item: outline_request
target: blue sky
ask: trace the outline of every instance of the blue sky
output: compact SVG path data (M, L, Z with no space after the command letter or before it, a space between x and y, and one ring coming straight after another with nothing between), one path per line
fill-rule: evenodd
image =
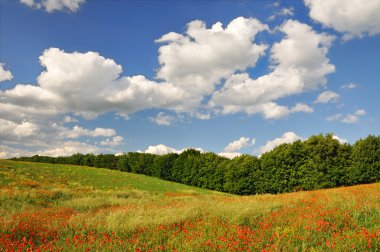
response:
M352 143L370 134L380 134L379 90L380 48L380 1L368 0L358 3L352 0L258 1L160 1L20 0L0 0L0 157L40 154L45 155L70 155L74 153L114 153L141 151L160 154L175 152L191 147L214 152L230 157L245 153L258 155L282 143L305 139L314 134L332 132L340 141Z

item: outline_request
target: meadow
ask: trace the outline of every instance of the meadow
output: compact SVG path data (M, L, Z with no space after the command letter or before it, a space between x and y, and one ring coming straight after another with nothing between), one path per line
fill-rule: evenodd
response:
M0 159L0 251L380 251L380 183L338 188L273 195L238 196L196 188L147 176L105 169L77 166L9 161Z

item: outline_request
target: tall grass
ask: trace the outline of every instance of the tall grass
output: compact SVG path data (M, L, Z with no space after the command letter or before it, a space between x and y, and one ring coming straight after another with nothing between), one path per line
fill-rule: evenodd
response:
M31 249L74 251L161 251L259 251L373 251L380 250L380 184L375 184L324 190L276 195L236 196L208 191L137 175L108 170L58 165L50 165L3 161L6 165L0 169L0 251L7 251Z

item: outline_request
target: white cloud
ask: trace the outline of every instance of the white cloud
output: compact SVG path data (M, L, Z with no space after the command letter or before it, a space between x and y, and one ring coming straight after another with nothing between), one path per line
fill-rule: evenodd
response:
M78 138L83 136L98 137L102 136L105 137L110 137L116 135L116 131L114 129L106 128L97 128L93 130L86 129L77 125L70 129L69 129L62 131L60 135L65 138Z
M299 140L303 139L295 133L293 132L285 132L281 137L268 141L265 145L260 147L260 153L262 154L268 152L272 150L276 147L282 144L287 143L292 143L298 140Z
M160 145L150 146L143 152L146 153L147 153L159 155L164 155L170 153L180 153L181 151L175 149L162 144L158 144Z
M55 157L62 156L69 156L78 153L86 154L91 153L98 153L101 151L95 146L80 142L68 141L69 142L64 142L56 143L56 145L49 148L48 149L37 152L37 154L42 155Z
M230 143L224 148L224 152L233 153L231 152L236 152L236 151L246 147L250 146L250 145L255 143L255 139L252 139L252 141L247 137L241 137L241 138Z
M44 9L49 13L56 11L68 10L70 12L75 12L79 10L81 4L85 4L86 0L21 0L19 1L29 7L37 9Z
M356 109L355 115L360 116L362 116L366 114L366 111L363 109L358 109L357 111Z
M359 116L350 114L349 114L345 116L341 119L341 123L342 122L349 124L356 123L359 121Z
M380 33L380 1L376 0L360 0L362 1L354 0L304 0L305 4L310 10L309 14L311 18L323 24L324 26L332 28L339 32L344 33L343 39L348 40L357 37L362 37L367 34L370 35L375 35Z
M220 152L222 153L218 153L218 155L229 159L233 159L234 158L242 155L242 153L234 152Z
M108 139L104 140L100 142L100 145L103 146L109 146L114 147L119 145L123 143L124 138L120 136L116 136L111 139L112 140Z
M348 140L346 139L342 139L337 136L338 135L333 135L332 138L339 141L340 144L344 144L348 143Z
M336 121L341 120L344 116L345 115L338 113L340 114L337 114L330 116L325 119L328 121Z
M279 28L286 36L279 42L273 44L270 54L272 72L253 80L244 72L247 68L254 67L258 60L264 53L268 46L254 43L256 34L269 28L255 19L238 17L224 27L219 22L209 28L201 21L190 22L184 34L169 32L156 41L164 44L159 47L159 66L155 80L150 80L143 76L122 76L122 67L113 60L102 56L96 52L66 52L57 48L47 48L39 58L44 70L38 77L36 84L19 84L9 90L0 90L0 118L18 125L25 121L38 126L40 134L28 136L50 147L64 138L76 138L82 136L95 136L108 137L111 143L117 132L106 133L77 126L71 129L64 127L62 123L77 120L64 117L70 115L90 119L107 112L126 117L134 112L152 108L173 111L179 113L183 112L200 119L209 119L220 111L224 114L242 112L249 114L262 113L266 119L278 118L297 112L313 112L307 104L298 103L291 107L282 106L276 103L277 99L315 89L326 84L325 75L335 70L326 56L333 38L324 34L317 34L308 26L295 21L288 21ZM162 112L158 118L163 125L173 121ZM18 144L23 144L30 141L19 141ZM33 0L32 4L39 3Z
M39 120L14 120L0 119L0 142L15 145L22 146L26 147L27 146L35 148L45 148L52 145L54 143L63 140L61 136L63 132L66 132L70 130L61 125L56 123L51 120L53 118L47 119L43 117Z
M0 117L10 122L18 124L23 120L37 125L41 132L35 139L40 144L50 145L65 138L77 138L81 136L114 136L116 132L106 133L98 133L99 129L94 131L77 126L71 129L66 128L61 125L63 116L63 123L73 122L77 120L67 116L71 114L88 119L92 119L103 113L112 112L121 116L126 116L137 111L151 108L172 110L179 113L184 112L201 119L210 119L211 115L207 108L197 112L205 96L213 92L216 84L222 79L237 70L244 70L248 67L254 66L257 60L264 52L267 46L254 44L253 40L257 33L268 28L255 19L240 18L232 20L224 29L221 23L217 23L210 28L206 28L205 24L199 21L190 22L184 35L176 34L182 39L176 40L171 37L173 33L167 34L157 41L161 43L159 60L161 65L158 70L157 75L163 82L152 81L142 76L122 76L122 67L113 60L104 57L95 52L66 52L57 48L47 48L39 58L41 65L46 69L38 76L36 84L19 84L9 90L0 90ZM49 1L23 1L33 7L45 8ZM164 124L170 123L173 119L161 113L157 119L159 123ZM206 89L200 90L193 86L193 80ZM66 0L65 7L69 8L70 3ZM173 55L173 50L179 53ZM53 6L47 9L54 10ZM175 65L176 61L182 64Z
M357 109L354 114L345 114L347 115L341 114L337 114L326 118L327 121L339 121L344 123L351 124L359 122L361 116L364 116L366 113L366 111L362 109Z
M193 149L203 152L203 149L201 148L186 148L179 150L172 148L162 144L157 144L159 145L150 146L144 151L141 152L146 153L147 153L159 155L163 155L171 153L175 153L179 154L189 149Z
M14 157L27 156L31 156L35 154L33 152L21 149L11 147L4 145L0 145L0 159L6 159Z
M288 20L279 28L286 36L281 41L274 44L271 49L271 59L273 71L268 74L252 80L247 73L235 74L228 78L223 87L214 93L210 102L210 106L219 108L222 107L222 114L228 114L240 112L244 112L250 114L262 113L266 119L283 117L291 113L300 112L312 112L311 108L305 105L301 106L297 104L293 109L284 106L278 105L275 101L280 98L316 89L322 86L326 85L326 75L335 71L335 67L329 63L329 60L326 55L333 39L330 35L316 33L310 26L293 20Z
M233 141L230 143L225 147L223 152L218 153L219 156L225 157L231 159L232 159L241 155L243 154L235 151L237 151L241 149L255 144L256 140L255 138L249 139L251 138L245 137L241 137L240 139Z
M175 119L175 117L168 115L163 112L159 112L156 117L150 117L149 120L157 124L158 125L165 126L169 126Z
M277 8L281 5L280 1L277 1L270 4L267 4L266 7L271 8Z
M38 86L18 84L15 88L0 92L0 114L11 117L17 114L24 117L35 118L44 115L56 115L70 113L91 119L102 113L114 111L120 114L126 114L149 108L174 108L185 100L185 92L171 84L165 83L158 83L148 80L143 76L124 77L120 78L122 68L111 59L107 59L94 52L81 53L77 52L67 53L56 48L46 49L40 59L41 65L47 69L37 78Z
M353 89L358 87L359 86L355 83L350 83L343 85L340 87L347 89Z
M281 10L277 11L275 11L273 15L271 15L268 19L268 21L272 21L279 17L294 16L294 8L292 7L288 7L290 8L282 8Z
M79 121L75 118L71 117L67 115L66 115L63 120L65 124L66 123L74 123Z
M211 119L211 114L209 113L204 113L196 112L194 116L195 116L195 118L202 120L207 120Z
M131 118L130 117L127 113L116 113L117 116L122 118L126 121L127 121Z
M103 136L106 137L114 136L116 133L117 132L113 129L107 128L96 128L95 130L91 131L89 131L89 135L95 137Z
M34 7L35 3L36 5L35 0L20 0L20 2L30 7Z
M13 77L12 73L8 70L5 70L4 68L5 64L1 63L0 64L0 82L7 81L7 80L11 80Z
M37 85L19 84L14 88L0 92L0 108L7 118L14 117L16 111L29 120L43 115L50 116L70 113L81 116L87 119L92 119L105 112L114 112L120 115L127 115L142 110L151 108L172 110L179 113L184 112L201 119L207 119L211 118L209 111L199 112L205 97L213 93L217 85L222 79L227 78L236 71L242 71L255 65L258 59L264 52L267 46L253 43L256 34L268 27L255 19L248 19L240 17L233 20L224 28L221 23L216 23L210 29L201 21L190 22L184 35L176 33L168 33L156 41L165 44L159 47L159 59L160 65L156 77L164 82L151 81L142 76L131 76L121 77L122 67L113 60L105 58L95 52L88 52L84 53L76 52L69 53L57 48L48 48L40 57L40 63L46 69L37 77ZM170 117L165 117L163 121L157 118L159 123L168 124Z
M20 123L16 123L4 119L0 119L0 138L2 139L6 139L10 140L14 138L21 139L27 138L37 134L39 130L39 126L35 124L27 121L24 121Z
M166 43L159 48L159 62L161 66L158 70L156 77L170 83L173 83L187 91L201 96L211 94L214 90L215 86L221 79L226 78L238 70L243 71L255 65L259 57L263 55L268 45L259 45L252 42L258 32L269 29L268 27L256 19L252 18L247 18L239 17L231 21L224 29L220 22L214 24L211 28L207 28L204 22L198 20L190 22L184 35L172 32L164 35L155 42Z
M23 122L19 125L18 125L14 128L14 132L16 136L23 137L27 137L37 133L38 131L38 126L35 124L28 122Z
M224 29L221 23L216 23L210 28L206 28L205 24L199 21L189 23L185 34L169 33L161 37L158 41L165 44L159 48L159 56L160 66L156 76L164 82L151 81L143 76L121 76L122 67L113 60L104 57L95 52L66 52L57 48L47 48L39 58L41 65L46 69L38 76L36 84L19 84L15 87L4 91L0 90L0 117L12 120L38 120L42 117L48 118L70 113L88 119L92 119L105 112L113 112L119 115L128 115L135 112L150 108L171 110L179 113L184 112L201 119L208 119L212 117L209 111L199 112L205 97L213 92L218 82L238 70L242 71L255 65L258 59L264 52L267 46L253 43L256 34L268 28L257 20L240 17L232 20Z
M292 7L288 7L290 8L284 8L279 11L279 15L286 16L293 16L294 14L294 8Z
M269 102L260 105L255 108L255 107L251 110L247 110L248 113L255 113L259 112L263 113L265 119L278 119L289 115L297 112L312 113L313 109L307 105L302 103L298 103L294 106L291 108L287 108L289 107L279 105L273 102Z
M66 139L72 139L82 137L100 137L98 138L112 137L113 138L103 140L101 139L99 145L102 146L114 147L122 143L123 139L121 136L116 136L116 132L114 129L100 128L96 128L92 130L83 128L79 126L75 126L72 128L67 128L63 126L62 120L60 117L54 118L47 118L41 117L41 120L33 121L28 121L24 120L20 122L15 122L4 119L0 119L0 142L3 144L22 146L26 150L22 151L16 149L12 151L12 147L9 147L8 151L4 151L3 155L10 156L20 156L20 153L33 154L45 154L62 152L68 155L72 152L75 152L73 147L79 147L77 152L81 152L79 148L81 144L80 142L64 141ZM90 152L95 149L99 152L114 152L115 150L108 148L99 148L93 145L86 153ZM59 122L57 123L51 119L55 119ZM86 146L90 144L87 143L82 143Z
M315 103L322 103L337 102L339 100L340 96L336 92L330 91L324 91L324 92L320 94L314 102Z
M37 150L33 149L34 150L29 150L16 148L5 145L0 145L0 158L8 158L26 156L40 155L56 157L63 156L69 156L78 153L87 154L91 153L92 154L108 153L113 151L110 149L106 149L97 147L90 144L81 142L73 141L67 141L65 142L57 141L41 149ZM32 146L33 148L36 146Z
M301 103L297 103L294 107L291 108L291 113L303 112L306 113L311 113L315 110L309 106L305 104Z

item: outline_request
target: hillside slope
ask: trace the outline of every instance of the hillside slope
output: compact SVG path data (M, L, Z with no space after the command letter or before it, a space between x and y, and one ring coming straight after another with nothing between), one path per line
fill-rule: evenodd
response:
M87 187L96 190L129 189L133 189L150 192L177 192L186 191L196 193L210 193L211 191L185 185L156 178L144 175L124 172L102 168L98 168L82 166L68 165L51 164L27 162L21 162L6 160L0 160L1 171L0 176L0 185L4 186L11 185L15 185L21 188L33 187L40 188L48 185L49 187L53 185L59 187Z
M33 250L96 251L220 251L232 250L255 251L261 250L270 251L363 251L380 249L380 183L324 190L274 195L236 196L198 189L149 177L104 169L59 165L0 161L0 251L24 250L28 248Z

